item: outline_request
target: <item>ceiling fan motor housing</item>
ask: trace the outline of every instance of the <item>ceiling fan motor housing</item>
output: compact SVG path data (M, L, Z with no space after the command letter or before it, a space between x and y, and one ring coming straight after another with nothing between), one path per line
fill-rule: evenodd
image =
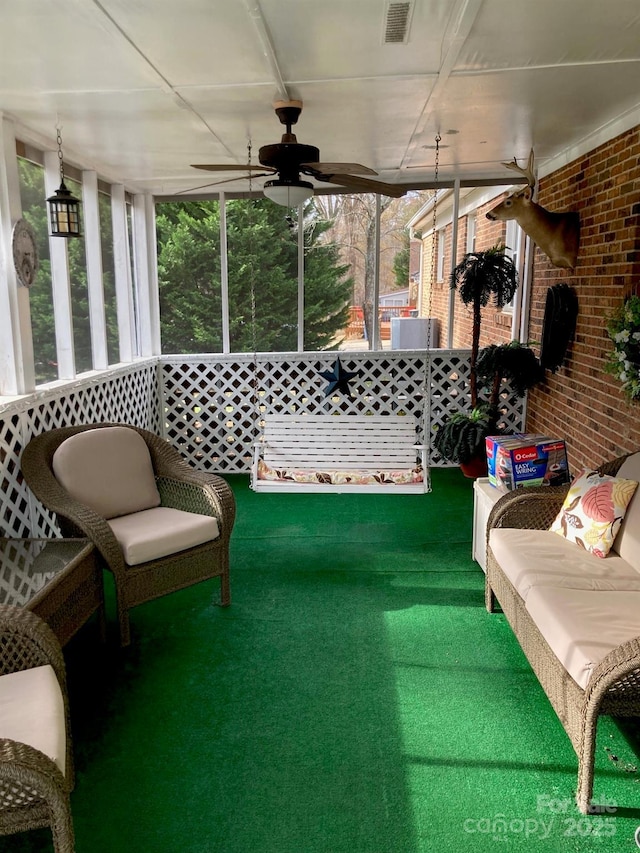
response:
M298 180L301 163L317 163L320 158L320 153L318 148L314 146L296 143L278 143L264 146L259 149L259 160L262 165L275 169L279 173L281 180Z

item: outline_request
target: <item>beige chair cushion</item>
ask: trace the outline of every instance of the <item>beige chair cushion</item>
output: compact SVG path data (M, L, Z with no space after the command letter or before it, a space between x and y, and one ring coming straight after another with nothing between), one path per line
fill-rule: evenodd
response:
M132 566L160 558L215 539L219 536L219 528L217 518L201 515L167 507L158 507L109 520L109 524L123 551L125 562Z
M0 737L9 739L34 747L52 759L64 775L66 760L66 729L63 697L53 668L49 665L42 666L0 676Z
M545 586L554 586L574 589L640 591L640 571L636 570L625 560L612 551L603 559L589 553L575 544L548 530L526 530L511 528L495 528L490 531L489 544L500 567L525 602L532 587Z
M160 504L160 496L156 485L151 458L145 441L137 432L126 427L115 426L92 429L73 435L60 444L53 457L53 468L56 478L75 499L91 508L99 515L107 519L155 507Z
M625 516L612 547L615 551L636 569L640 573L640 486L636 491L627 508ZM617 476L640 482L640 453L635 453L626 459L619 470Z
M626 591L595 591L546 587L536 587L530 591L526 603L527 610L554 653L577 684L584 689L587 685L595 666L611 651L619 645L640 635L640 592L630 593Z

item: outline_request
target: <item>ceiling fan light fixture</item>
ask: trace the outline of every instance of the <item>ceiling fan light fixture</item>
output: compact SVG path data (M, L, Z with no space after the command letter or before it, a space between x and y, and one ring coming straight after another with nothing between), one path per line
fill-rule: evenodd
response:
M272 201L277 204L292 208L297 207L312 197L315 189L311 183L303 181L294 181L270 180L265 183L264 188L264 195Z

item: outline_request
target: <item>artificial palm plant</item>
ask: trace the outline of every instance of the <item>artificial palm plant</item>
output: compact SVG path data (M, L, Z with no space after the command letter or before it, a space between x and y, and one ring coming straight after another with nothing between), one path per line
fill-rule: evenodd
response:
M513 262L505 253L505 244L498 244L484 251L467 253L450 274L450 289L457 289L460 298L464 305L472 307L473 316L470 367L470 389L471 403L474 408L477 404L477 377L476 370L479 348L481 325L481 309L493 298L497 308L502 309L512 300L517 288L517 271Z
M492 298L497 308L502 308L511 301L517 288L517 272L511 259L505 255L505 245L499 244L485 251L468 253L451 273L450 282L451 289L457 289L462 303L472 307L473 316L469 390L472 409L469 414L458 412L451 415L438 430L434 439L434 447L444 459L464 466L476 457L484 458L486 436L498 433L500 391L503 378L509 381L516 394L523 396L527 389L541 380L544 372L532 350L516 341L501 345L491 345L480 351L481 310ZM480 391L485 393L484 399L480 400Z

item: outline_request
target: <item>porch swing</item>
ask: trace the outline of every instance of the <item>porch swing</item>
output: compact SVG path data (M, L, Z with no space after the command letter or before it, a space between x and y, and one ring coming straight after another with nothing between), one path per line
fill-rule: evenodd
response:
M260 401L257 355L255 282L252 267L250 276L253 347L253 389L256 439L254 443L250 486L256 493L336 493L423 494L431 491L427 446L417 442L416 418L411 414L358 414L326 411L319 413L263 413ZM320 375L329 381L326 396L338 391L350 397L349 381L359 374L345 371L338 356L331 371L321 371ZM433 205L434 230L431 264L431 281L433 285L437 191ZM436 136L436 155L435 178L437 183L438 173L439 136ZM425 376L423 387L427 409L429 396L429 384ZM430 346L430 323L427 335L427 351Z
M291 492L420 494L430 490L425 446L416 444L415 419L411 416L334 414L325 413L302 415L268 415L263 418L261 437L254 445L251 487L257 492Z

